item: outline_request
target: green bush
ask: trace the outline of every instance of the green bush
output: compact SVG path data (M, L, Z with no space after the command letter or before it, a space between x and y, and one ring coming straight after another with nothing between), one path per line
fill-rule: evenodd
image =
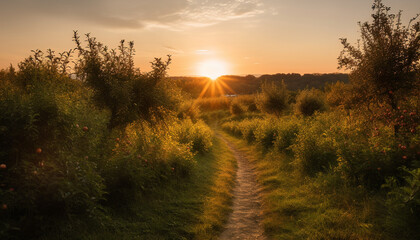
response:
M122 127L138 119L151 120L157 117L163 117L158 115L160 108L175 110L178 106L180 102L180 93L174 83L167 81L162 81L165 77L167 68L171 61L170 55L166 62L160 58L156 58L152 63L152 72L141 73L139 69L134 67L134 42L129 42L128 47L123 39L117 49L111 49L99 42L88 34L86 34L86 39L87 45L83 47L78 34L75 30L73 41L74 39L79 56L76 62L77 64L75 68L78 78L82 79L87 85L93 89L95 102L97 106L105 108L111 112L111 117L109 123L109 128Z
M297 114L300 114L305 116L309 116L313 115L316 111L320 112L325 110L326 109L325 102L323 97L323 93L319 90L315 89L310 89L312 90L302 90L298 95L296 99L295 110Z
M274 142L276 138L278 135L278 124L277 119L269 118L264 121L260 122L255 131L255 142L265 150L269 150L270 149L274 146Z
M296 143L291 146L295 157L294 163L296 167L301 173L312 176L319 172L324 171L336 165L337 155L334 146L334 138L326 132L332 126L337 123L334 118L323 115L321 115L314 119L305 121L302 125L296 139Z
M186 177L191 174L195 161L192 153L189 148L190 143L181 143L177 141L179 130L183 128L179 124L172 132L160 127L156 129L156 123L154 129L148 123L142 122L138 122L127 125L122 137L115 137L113 144L112 156L107 160L103 169L103 174L105 181L109 204L118 205L122 202L134 200L138 196L146 194L161 186L172 178Z
M300 120L296 118L290 118L288 119L282 119L280 123L277 124L278 126L277 134L274 141L274 148L279 151L282 152L291 152L290 146L294 144L296 140L298 134L300 130L301 126Z
M179 119L185 119L189 118L190 119L194 122L198 121L198 120L200 116L200 110L197 104L192 103L194 102L188 103L190 102L183 102L185 103L181 104L177 115Z
M244 106L236 99L235 99L231 102L230 107L230 111L232 115L242 115L244 112Z
M239 130L244 139L249 143L256 141L256 131L258 127L262 122L260 119L252 119L248 120L245 120L243 121L238 124Z
M385 222L386 230L391 238L406 239L420 239L420 232L418 226L420 219L420 168L409 170L407 168L403 168L406 175L403 182L401 183L394 177L388 178L384 187L389 190L386 202L386 206L388 211L388 215Z
M286 85L282 81L281 85L277 85L273 82L270 83L266 82L261 87L261 93L257 94L256 102L258 109L262 112L279 116L288 108L288 102L289 98L287 88L286 90Z
M196 123L192 123L191 121L185 120L187 121L182 121L179 125L175 125L176 138L180 143L187 144L191 146L193 151L203 153L208 151L212 145L213 132L204 122L200 121Z
M1 219L5 224L0 231L6 236L14 229L19 228L19 235L25 238L28 233L36 235L40 233L48 226L49 218L68 218L74 215L100 216L98 201L103 198L104 190L103 180L97 171L97 167L100 156L99 152L101 148L108 117L107 113L93 109L85 97L89 95L89 91L81 90L79 83L64 76L53 70L45 63L28 60L20 65L20 71L13 77L14 81L7 87L0 89L0 141L1 145L0 150L1 162L5 167L0 176L0 180L3 185L0 199L7 207L7 213L0 215Z

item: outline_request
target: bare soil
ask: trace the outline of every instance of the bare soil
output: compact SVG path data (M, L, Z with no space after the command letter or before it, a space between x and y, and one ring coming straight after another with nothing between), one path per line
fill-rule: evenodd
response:
M237 160L238 166L236 180L236 185L234 189L233 210L225 227L225 229L220 236L220 240L232 240L236 239L245 240L263 240L267 239L264 234L262 223L261 195L260 197L261 188L258 186L252 165L248 160L245 153L239 150L228 140L219 135L223 141L227 144Z

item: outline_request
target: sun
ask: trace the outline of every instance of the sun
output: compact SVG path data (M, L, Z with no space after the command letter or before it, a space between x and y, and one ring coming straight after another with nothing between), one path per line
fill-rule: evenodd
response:
M228 64L225 62L221 60L215 59L211 59L213 60L207 60L199 63L197 67L197 71L198 75L208 77L213 80L215 80L220 76L228 74Z

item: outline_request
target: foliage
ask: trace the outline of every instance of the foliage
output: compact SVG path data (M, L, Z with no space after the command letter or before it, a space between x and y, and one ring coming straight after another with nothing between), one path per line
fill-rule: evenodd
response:
M340 73L316 74L283 73L268 75L270 74L266 74L256 77L251 75L245 76L222 76L218 78L218 81L222 81L230 87L223 89L229 94L234 94L241 95L256 94L261 89L261 85L265 82L273 82L279 85L283 80L290 91L295 91L302 90L306 88L313 88L322 89L327 84L334 83L338 81L348 83L349 79L348 74ZM218 91L215 92L207 91L203 94L202 92L207 83L212 80L205 77L170 77L171 80L175 81L178 87L182 88L183 91L189 94L194 98L198 98L200 95L204 98L221 97L223 93Z
M291 147L294 153L295 159L294 163L297 169L303 174L312 176L319 172L326 171L336 164L336 158L337 160L336 152L333 145L334 141L332 137L327 135L325 131L335 124L336 124L336 119L325 116L318 116L316 119L310 120L302 124L296 139L296 143Z
M232 115L242 115L244 112L244 106L237 100L239 99L235 99L231 102L230 107L230 111Z
M358 97L355 99L364 104L379 104L384 103L389 105L394 110L396 110L401 100L419 86L420 58L420 23L417 19L418 15L409 22L408 26L403 26L401 20L401 12L394 14L389 13L390 8L385 6L381 0L375 0L373 6L372 22L366 22L360 24L361 39L356 47L352 45L345 38L341 39L344 48L338 59L340 68L345 68L351 71L350 80Z
M201 113L199 108L198 105L191 101L191 102L184 101L179 107L177 117L181 119L186 119L188 118L195 122L198 121L199 118Z
M394 177L388 179L384 187L389 189L388 196L386 202L387 209L389 214L386 219L387 230L392 238L407 239L416 239L420 237L420 233L418 227L420 212L420 168L410 170L403 168L403 170L407 175L405 176L402 184L398 183L399 181Z
M192 147L192 151L195 152L203 153L207 152L211 148L213 135L212 131L204 122L200 121L194 124L190 121L187 120L182 122L179 125L175 125L175 129L176 133L175 135L177 140L181 143L187 144Z
M195 163L192 152L189 149L189 144L182 143L177 141L177 132L174 132L179 128L176 124L173 131L168 131L163 128L152 128L151 125L145 122L136 122L128 125L120 137L115 138L113 153L103 167L103 173L109 198L111 204L119 204L123 201L128 201L133 200L136 196L150 192L160 187L162 182L166 182L172 177L184 177L189 176ZM170 123L170 118L166 120Z
M286 87L283 81L279 86L274 83L270 83L266 82L261 87L261 93L258 94L257 99L257 105L259 110L266 113L273 114L279 117L283 111L288 107L288 93Z
M48 226L48 222L56 218L69 218L75 215L82 215L94 217L100 216L98 200L103 199L104 187L103 180L96 169L101 155L102 141L106 128L108 114L93 108L88 99L89 91L82 89L80 83L73 81L60 73L58 65L42 58L40 52L36 52L34 57L30 57L20 64L20 70L15 73L11 72L1 81L10 83L0 89L0 109L2 113L0 117L0 138L1 146L0 150L1 162L5 166L1 171L0 180L2 184L0 198L7 210L1 217L3 223L1 231L2 235L7 236L11 230L17 235L24 237L29 233L36 235L41 233Z
M196 162L194 158L195 152L207 152L212 144L212 131L202 121L192 122L189 118L195 118L192 109L186 118L181 120L174 117L180 98L180 92L163 80L168 63L155 58L150 73L140 74L132 65L133 45L125 47L122 41L119 51L109 50L93 38L87 36L89 46L84 49L77 43L80 55L76 67L80 80L68 74L72 51L56 55L49 49L46 55L39 50L19 64L19 71L12 68L0 71L0 184L0 203L2 207L0 218L0 238L8 239L13 238L23 239L40 237L64 223L70 229L81 222L94 222L99 225L107 223L111 212L122 203L129 204L161 190L162 186L171 181L186 182L195 170Z
M349 109L354 105L355 99L352 99L353 93L351 84L347 84L342 82L337 82L330 84L326 85L325 90L325 95L326 103L331 107L336 108Z
M178 97L178 93L173 91L174 86L169 86L167 82L163 81L168 67L171 61L171 56L165 62L160 58L156 58L152 63L152 71L148 73L142 73L134 67L133 57L135 52L134 47L134 42L129 42L128 46L124 45L126 41L122 40L117 50L113 49L109 50L108 47L99 42L88 34L86 34L87 47L83 47L76 30L73 37L77 47L79 58L77 59L76 72L79 78L83 79L93 90L95 99L98 106L107 108L111 111L111 116L109 128L119 126L123 127L129 123L139 118L149 120L158 115L158 108L175 109L179 101Z
M210 111L223 110L227 110L229 109L232 99L233 98L221 96L223 97L200 98L195 101L195 103L199 108L202 111Z
M305 116L311 116L317 111L322 112L320 111L325 111L326 108L324 99L323 94L320 90L313 89L309 90L305 89L298 93L296 100L295 109L296 113Z

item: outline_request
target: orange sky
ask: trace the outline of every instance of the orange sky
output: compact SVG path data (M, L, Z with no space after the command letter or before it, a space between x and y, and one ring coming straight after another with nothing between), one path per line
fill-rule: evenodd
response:
M227 62L227 74L269 74L281 72L314 73L337 72L337 58L341 49L339 37L348 37L352 43L358 38L358 21L365 21L370 19L372 0L196 0L26 0L0 0L0 68L6 67L11 63L15 64L29 55L31 49L51 49L61 51L74 47L72 40L72 31L77 29L81 33L90 33L109 46L116 47L121 39L131 40L135 42L136 53L135 64L145 71L149 70L149 62L155 57L165 57L168 53L174 57L169 71L169 75L199 75L200 63L208 61L220 61ZM405 22L420 11L420 0L384 0L384 4L391 7L393 12L403 9L403 18Z

